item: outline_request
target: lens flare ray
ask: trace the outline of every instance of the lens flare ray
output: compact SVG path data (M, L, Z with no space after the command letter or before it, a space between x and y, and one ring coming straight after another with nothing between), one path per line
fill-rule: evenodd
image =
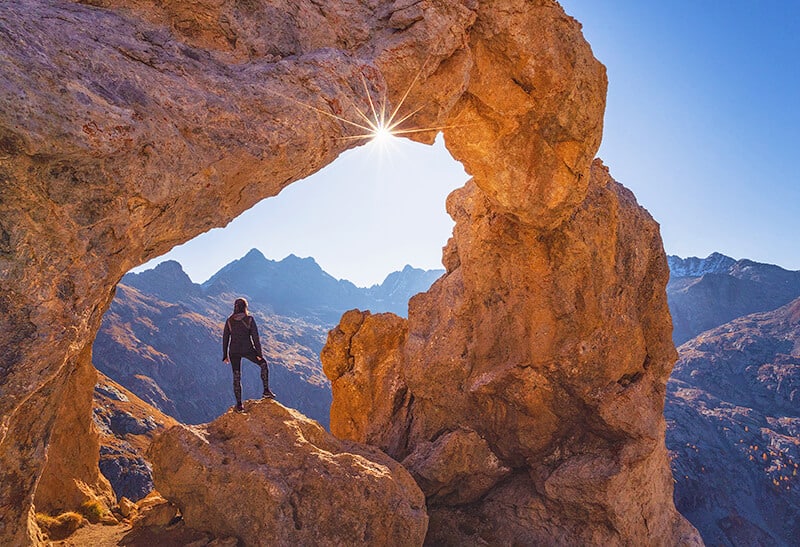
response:
M464 125L448 125L424 127L413 127L401 128L401 125L410 120L424 109L424 105L417 108L406 114L401 116L400 112L414 87L418 82L430 58L430 54L422 64L396 105L387 116L387 98L383 93L378 104L374 100L365 76L361 73L360 78L364 89L365 101L368 106L367 112L361 109L349 95L345 95L348 103L357 114L359 120L355 121L275 91L272 93L303 107L363 131L363 133L338 137L340 140L357 141L386 142L392 137L442 130L459 127L464 127Z

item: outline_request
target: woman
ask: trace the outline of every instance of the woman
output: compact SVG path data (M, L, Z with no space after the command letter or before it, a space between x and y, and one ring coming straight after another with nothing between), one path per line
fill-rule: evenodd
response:
M241 394L241 361L243 357L257 364L261 369L261 377L264 389L263 398L273 399L274 395L269 388L269 376L268 365L262 355L262 351L255 319L247 313L247 301L243 298L237 298L234 303L234 312L226 321L223 333L223 362L230 363L233 371L233 385L236 402L236 411L241 413L244 409Z

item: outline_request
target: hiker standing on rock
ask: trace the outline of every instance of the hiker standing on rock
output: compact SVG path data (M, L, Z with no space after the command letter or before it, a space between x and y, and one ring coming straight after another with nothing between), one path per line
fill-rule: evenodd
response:
M236 411L241 413L244 409L242 403L241 370L241 361L243 357L259 365L264 389L262 398L273 399L274 395L269 388L269 377L268 364L262 355L262 351L255 319L247 313L247 301L241 297L234 301L234 312L226 321L223 333L223 362L230 363L233 371L233 387L236 400Z

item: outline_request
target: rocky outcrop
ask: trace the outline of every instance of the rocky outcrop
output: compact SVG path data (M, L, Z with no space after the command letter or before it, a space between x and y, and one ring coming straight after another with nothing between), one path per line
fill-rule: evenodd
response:
M675 357L664 289L668 273L657 225L626 190L613 180L599 161L593 166L586 199L556 231L525 223L514 215L493 210L493 203L473 182L449 196L448 210L457 222L447 253L448 273L427 292L412 299L408 322L395 316L349 312L331 333L321 358L333 389L331 432L346 438L377 445L409 468L427 494L431 543L458 545L534 543L622 544L643 541L657 544L700 543L695 531L671 506L672 482L664 446L663 400L666 380Z
M665 413L668 425L667 444L673 456L676 505L699 530L709 545L795 545L800 534L800 397L800 299L790 304L773 311L745 316L702 334L679 347L680 357L669 383Z
M11 0L0 3L0 49L3 53L0 82L0 347L0 538L12 545L39 542L31 508L46 468L80 453L68 482L103 489L85 443L97 434L91 430L91 343L123 273L212 227L223 225L255 203L332 162L363 130L349 123L382 99L414 115L403 127L423 129L409 136L428 143L443 126L447 147L474 179L448 201L458 225L444 255L448 273L429 293L412 301L402 364L410 417L406 455L450 432L454 439L414 460L426 463L466 442L476 454L489 447L500 465L482 467L489 482L506 466L519 480L502 479L476 504L451 506L443 495L434 530L457 526L453 538L474 539L488 526L499 539L517 537L532 523L543 523L533 534L575 542L653 538L672 544L689 532L672 507L660 414L664 380L674 357L663 293L667 270L655 224L598 173L590 195L590 163L600 143L606 79L576 23L553 0L447 0L360 2L200 0L196 2ZM508 499L526 499L521 522L510 522ZM85 424L67 436L65 421ZM486 489L482 481L456 498ZM80 415L64 411L78 400ZM519 490L536 494L507 498Z
M236 536L246 545L341 545L361 543L375 545L422 545L427 527L425 497L407 471L399 464L375 448L335 438L314 422L274 401L249 401L244 414L229 412L206 426L195 427L177 426L157 437L149 451L157 490L179 507L187 526L221 537Z

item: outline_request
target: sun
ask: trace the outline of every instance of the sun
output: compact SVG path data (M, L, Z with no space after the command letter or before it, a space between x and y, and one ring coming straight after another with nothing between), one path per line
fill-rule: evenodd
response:
M391 128L381 123L379 123L372 132L372 136L371 141L377 144L383 145L389 142L394 136Z

